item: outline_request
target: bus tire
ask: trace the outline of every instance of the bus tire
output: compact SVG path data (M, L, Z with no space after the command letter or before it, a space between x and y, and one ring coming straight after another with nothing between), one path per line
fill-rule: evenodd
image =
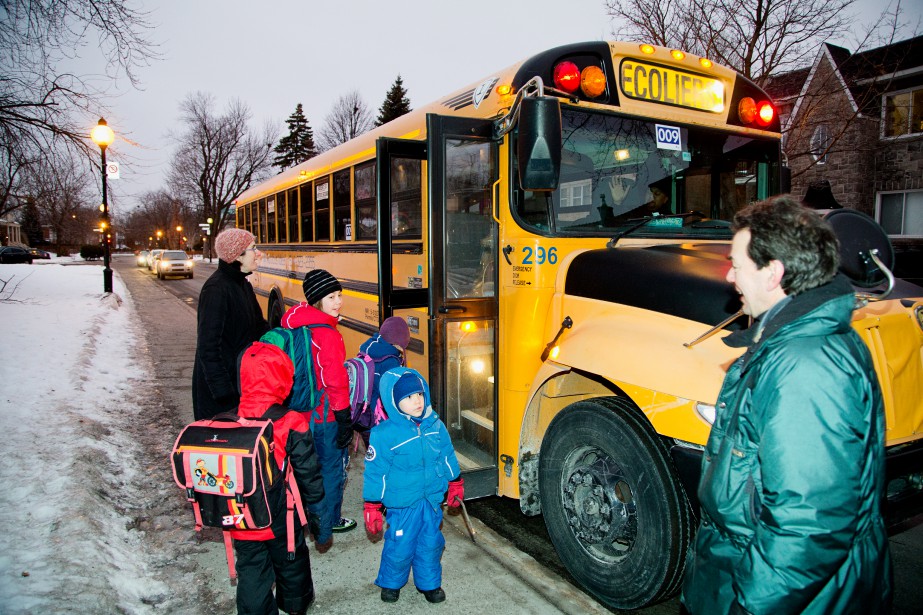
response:
M273 328L281 326L281 321L284 314L283 304L282 301L273 294L270 301L268 318L269 326Z
M637 609L666 599L678 590L682 579L684 562L694 529L691 510L665 445L636 406L624 397L604 397L575 402L563 410L552 420L543 439L539 461L539 486L543 515L548 532L562 562L580 584L607 605L621 609Z

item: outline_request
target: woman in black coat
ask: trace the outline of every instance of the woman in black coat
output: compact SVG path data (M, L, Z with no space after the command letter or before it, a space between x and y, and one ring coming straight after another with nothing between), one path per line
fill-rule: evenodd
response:
M218 269L204 284L199 297L196 353L192 384L193 408L195 420L207 419L219 413L235 409L240 401L238 357L251 343L258 340L270 327L261 312L252 287L245 277L257 269L260 253L255 247L255 237L249 231L233 228L224 231L217 236L214 246L219 259Z

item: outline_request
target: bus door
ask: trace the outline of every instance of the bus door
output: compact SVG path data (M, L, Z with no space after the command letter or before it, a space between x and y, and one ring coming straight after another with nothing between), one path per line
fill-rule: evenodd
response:
M380 138L377 142L377 210L378 269L380 322L393 315L406 320L411 331L411 341L405 352L409 366L417 370L430 382L429 361L427 355L428 339L429 281L425 232L424 201L426 144L420 141Z
M492 125L490 121L432 115L427 116L428 152L428 216L430 267L429 283L430 381L434 404L450 433L465 479L466 498L497 494L497 363L496 359L498 302L496 297L498 224L494 220L493 186L497 179L497 146L492 139Z

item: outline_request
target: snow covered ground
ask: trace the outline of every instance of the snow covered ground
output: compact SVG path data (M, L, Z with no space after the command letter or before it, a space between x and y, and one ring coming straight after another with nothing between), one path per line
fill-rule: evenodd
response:
M182 604L175 587L183 570L179 550L195 549L185 534L163 531L177 498L166 498L171 484L164 475L163 437L150 427L158 418L141 414L150 407L153 388L144 377L150 371L141 333L134 321L134 308L120 278L114 275L114 294L103 294L101 269L67 257L25 265L0 264L0 322L4 323L0 346L0 447L4 452L0 470L0 612L7 614L44 613L129 613L198 612L204 605ZM163 548L151 548L151 535L156 533ZM177 433L169 424L161 433Z

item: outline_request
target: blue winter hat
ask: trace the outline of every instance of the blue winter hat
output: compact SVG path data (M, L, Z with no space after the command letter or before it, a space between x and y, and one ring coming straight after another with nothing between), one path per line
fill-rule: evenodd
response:
M392 391L393 398L396 406L398 406L400 401L409 396L416 393L423 394L424 390L422 379L418 375L411 373L404 373L397 381L394 385Z

